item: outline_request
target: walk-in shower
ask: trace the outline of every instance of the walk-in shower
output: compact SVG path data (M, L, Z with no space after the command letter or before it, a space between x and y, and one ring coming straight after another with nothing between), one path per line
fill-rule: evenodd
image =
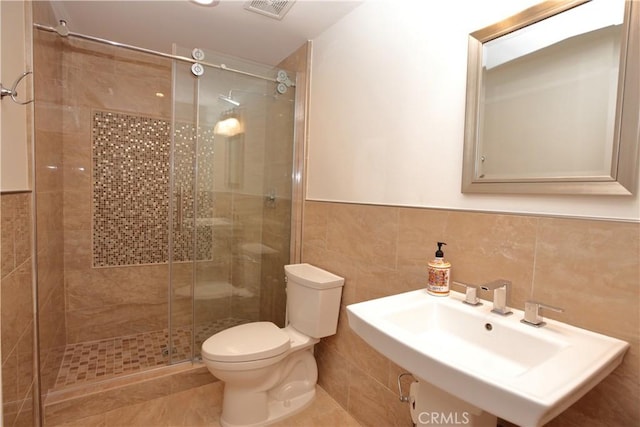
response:
M198 359L201 342L217 331L244 322L267 320L284 326L285 308L283 265L297 260L292 256L293 176L300 176L295 169L294 112L296 101L295 73L199 49L176 48L170 55L72 32L66 22L54 28L37 24L34 39L36 115L36 182L41 383L44 394L175 363Z

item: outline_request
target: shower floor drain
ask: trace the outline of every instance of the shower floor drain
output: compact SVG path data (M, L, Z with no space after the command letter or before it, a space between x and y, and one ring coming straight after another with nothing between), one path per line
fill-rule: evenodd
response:
M162 348L162 354L164 357L168 357L169 355L169 348L165 346L165 347ZM174 355L175 354L177 353L177 348L173 347L172 351Z

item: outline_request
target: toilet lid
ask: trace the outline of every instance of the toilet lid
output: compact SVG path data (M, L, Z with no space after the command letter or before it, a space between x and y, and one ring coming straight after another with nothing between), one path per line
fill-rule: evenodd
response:
M289 336L274 324L270 322L253 322L232 327L215 334L206 340L202 345L202 354L206 359L224 362L239 362L259 360L277 356L287 351L290 347L290 341Z

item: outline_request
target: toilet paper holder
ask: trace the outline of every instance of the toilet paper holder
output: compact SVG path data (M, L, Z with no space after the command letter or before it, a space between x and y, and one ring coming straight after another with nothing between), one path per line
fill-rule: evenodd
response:
M403 393L401 379L405 376L410 376L413 380L413 382L418 382L412 374L408 372L404 372L399 375L397 379L398 388L399 396L399 400L402 402L407 402L407 403L411 401L411 395L409 394L406 395Z

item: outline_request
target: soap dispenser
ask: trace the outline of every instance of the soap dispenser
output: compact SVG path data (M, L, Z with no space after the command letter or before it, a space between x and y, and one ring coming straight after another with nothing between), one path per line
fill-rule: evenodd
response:
M443 242L437 242L438 248L435 254L435 259L428 263L428 279L427 292L432 295L437 296L448 296L450 289L450 276L451 264L444 259L444 254L442 250L442 246L447 244Z

